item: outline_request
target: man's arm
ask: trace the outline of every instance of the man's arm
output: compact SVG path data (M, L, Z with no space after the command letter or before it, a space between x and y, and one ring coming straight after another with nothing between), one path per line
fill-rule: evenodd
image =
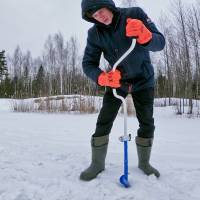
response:
M95 82L98 83L98 78L102 71L99 67L99 64L102 51L98 44L98 40L97 35L94 29L94 28L90 29L89 29L88 33L87 44L85 49L83 58L82 63L83 70L86 75L87 76Z
M156 26L147 15L141 8L137 8L137 15L138 17L144 24L152 33L152 38L147 44L143 45L144 47L145 48L150 51L159 51L163 49L165 45L165 39L162 33L158 30Z

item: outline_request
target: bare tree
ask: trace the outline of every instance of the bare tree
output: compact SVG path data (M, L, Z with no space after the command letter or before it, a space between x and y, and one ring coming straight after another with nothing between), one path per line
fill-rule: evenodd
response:
M189 8L190 17L189 17L187 22L188 32L188 36L190 40L191 48L194 56L192 56L193 64L193 68L195 76L194 78L193 85L193 93L194 91L193 97L197 96L198 98L199 94L199 86L200 80L199 82L200 76L200 44L198 35L199 27L198 28L200 18L200 16L198 20L198 18L197 11L195 7L193 5L190 10Z
M14 88L15 92L14 95L17 96L18 96L18 81L21 77L22 73L22 69L23 57L22 52L19 46L17 46L14 52L14 54L12 60L12 65L14 69L14 86L15 90Z
M78 84L76 77L77 73L77 68L78 52L78 44L77 39L74 35L73 37L71 37L69 41L70 49L70 62L69 64L71 68L70 75L70 93L75 92L75 93L77 92Z
M54 93L52 83L52 79L56 72L55 68L56 64L56 55L55 48L53 44L52 36L49 35L47 41L45 43L44 48L45 48L43 56L43 62L46 69L46 71L47 71L51 72L48 74L50 75L49 78L49 95L55 94Z
M177 31L179 36L178 37L181 41L182 49L181 47L182 54L181 52L182 57L179 58L182 59L183 63L184 70L185 74L185 97L189 98L189 109L188 113L191 114L192 114L193 107L192 98L192 71L191 58L190 51L189 40L187 34L188 32L186 24L187 20L187 14L186 10L183 5L181 1L182 0L178 0L175 2L176 4L174 8L174 15L176 19L176 23Z
M69 94L68 86L69 78L69 67L70 51L70 46L68 40L65 44L64 53L64 58L63 73L62 72L64 82L63 84L64 90L64 94Z
M16 77L20 77L22 73L22 67L23 57L22 52L19 46L17 46L14 52L13 58L12 61L13 66L14 70L14 76Z
M24 90L23 89L24 95L25 97L26 95L29 96L31 95L31 76L30 72L31 74L32 63L32 59L31 52L29 51L27 51L25 55L23 57L23 62L22 66L23 72L22 71L23 77L22 76L23 80L23 84Z
M162 15L160 18L160 24L162 32L166 39L166 44L164 50L160 53L163 54L164 68L164 74L166 78L166 79L162 80L164 81L163 87L164 87L163 89L165 92L166 97L168 97L169 105L171 104L171 97L175 96L174 95L174 90L175 88L173 86L174 79L173 78L173 68L172 70L173 65L171 60L170 57L170 38L172 38L174 37L172 32L171 31L173 28L171 24L171 22L166 15Z
M65 57L64 52L65 54L64 49L64 39L61 33L57 33L59 34L55 34L54 39L55 45L56 57L57 67L59 68L60 80L60 94L63 94L63 76L64 60L64 55Z

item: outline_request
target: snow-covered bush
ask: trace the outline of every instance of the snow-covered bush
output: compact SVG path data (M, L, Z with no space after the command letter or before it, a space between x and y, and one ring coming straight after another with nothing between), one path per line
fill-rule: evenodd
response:
M82 113L94 113L99 112L102 102L102 98L100 97L90 96L74 95L71 95L67 96L59 96L43 97L35 99L15 100L12 101L12 110L18 112L50 112L48 113L55 112L61 112Z

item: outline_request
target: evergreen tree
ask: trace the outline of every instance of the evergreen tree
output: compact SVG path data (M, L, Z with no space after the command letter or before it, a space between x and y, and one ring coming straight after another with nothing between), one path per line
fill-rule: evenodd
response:
M44 94L45 86L45 72L43 67L42 65L40 66L35 79L34 80L32 84L33 84L33 89L34 95L35 97L40 96L42 96Z
M3 76L4 76L8 73L6 59L5 55L5 51L4 50L0 52L0 80L4 79L3 78Z
M1 81L0 86L0 97L5 98L12 98L14 95L15 90L14 86L14 82L6 75L5 79Z

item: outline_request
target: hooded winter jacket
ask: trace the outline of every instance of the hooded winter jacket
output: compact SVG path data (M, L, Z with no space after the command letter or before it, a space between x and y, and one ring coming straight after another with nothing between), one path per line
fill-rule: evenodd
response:
M126 36L126 22L127 18L137 19L141 20L144 24L152 33L152 38L150 42L144 45L142 45L137 43L134 50L121 62L118 68L122 73L122 90L127 90L126 83L132 84L133 91L137 91L145 88L154 87L154 70L150 58L149 51L159 51L163 49L165 45L165 41L164 37L158 30L155 25L142 9L138 7L124 8L117 8L112 0L82 0L82 18L95 24L88 30L87 44L85 49L83 58L82 63L83 70L86 75L90 78L97 83L98 81L98 77L102 71L99 67L100 59L102 52L104 57L112 68L115 62L119 59L130 46L132 41L132 38ZM113 21L111 25L105 25L98 22L94 18L89 17L88 12L95 11L104 7L110 9L114 15Z

